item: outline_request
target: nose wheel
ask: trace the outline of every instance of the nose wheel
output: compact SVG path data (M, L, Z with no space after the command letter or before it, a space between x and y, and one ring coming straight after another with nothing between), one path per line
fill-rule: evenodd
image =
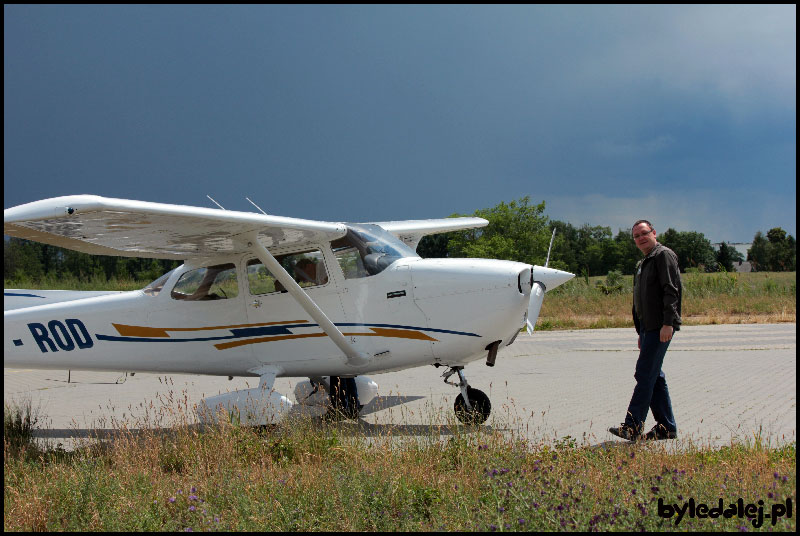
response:
M491 404L489 398L484 392L470 387L463 372L463 367L452 367L443 374L444 382L460 388L461 392L457 397L454 404L454 410L456 417L461 423L469 425L479 425L484 423L488 418L491 412ZM458 383L448 381L453 374L458 374L459 379Z

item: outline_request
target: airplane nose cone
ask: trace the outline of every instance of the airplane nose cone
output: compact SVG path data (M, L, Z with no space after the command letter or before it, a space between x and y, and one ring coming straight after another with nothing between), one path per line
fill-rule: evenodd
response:
M533 269L534 281L539 281L545 286L545 290L549 291L568 281L574 277L574 274L568 272L555 269L538 266L534 266Z

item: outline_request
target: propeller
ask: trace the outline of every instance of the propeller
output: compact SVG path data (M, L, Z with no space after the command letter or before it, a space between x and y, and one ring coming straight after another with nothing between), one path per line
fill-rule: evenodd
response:
M532 334L542 306L544 296L546 289L542 283L538 281L534 281L531 290L530 298L526 323L527 334Z
M528 334L532 334L541 309L545 293L548 287L552 289L575 276L571 273L548 268L550 256L555 235L556 229L554 228L552 234L545 265L544 267L534 266L531 269L531 288L529 305L526 320L526 328Z

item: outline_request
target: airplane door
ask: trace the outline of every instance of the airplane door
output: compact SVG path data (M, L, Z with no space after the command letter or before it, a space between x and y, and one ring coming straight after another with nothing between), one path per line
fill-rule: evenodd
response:
M233 262L186 268L171 288L158 291L154 306L148 310L145 322L141 325L124 326L125 332L119 332L131 342L139 338L148 342L142 347L145 355L149 356L154 350L159 354L167 351L169 359L164 363L154 364L152 370L194 370L198 373L226 375L244 372L253 366L251 351L247 348L227 347L236 338L231 332L247 322L242 287L237 276L237 267Z
M424 331L428 326L427 318L414 301L410 266L396 263L380 273L372 276L347 278L348 273L354 275L354 271L348 272L344 270L345 276L341 295L348 328L341 331L353 333L350 337L358 349L378 358L383 354L396 359L426 360L433 356L432 345L435 340ZM340 258L340 264L345 265ZM411 345L406 343L413 341Z
M324 332L258 259L252 258L245 262L245 296L248 325L244 334L256 360L263 364L275 364L281 366L288 375L306 375L305 369L314 366L319 367L321 358L341 361L341 352ZM297 253L276 255L276 259L298 283L311 298L336 325L345 321L337 287L326 264L324 256L318 248Z

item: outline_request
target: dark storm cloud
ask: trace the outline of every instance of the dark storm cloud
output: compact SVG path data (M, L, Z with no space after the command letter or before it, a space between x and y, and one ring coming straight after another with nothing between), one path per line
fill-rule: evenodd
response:
M245 194L272 213L321 219L376 220L435 217L473 210L527 195L547 202L551 217L616 227L630 212L651 210L675 215L674 227L701 230L715 240L748 241L756 231L779 225L795 234L796 28L795 6L564 7L382 6L132 7L10 6L4 7L4 191L7 207L43 197L81 193L200 205L208 192L228 208L250 210ZM685 216L664 208L665 203L681 207Z

